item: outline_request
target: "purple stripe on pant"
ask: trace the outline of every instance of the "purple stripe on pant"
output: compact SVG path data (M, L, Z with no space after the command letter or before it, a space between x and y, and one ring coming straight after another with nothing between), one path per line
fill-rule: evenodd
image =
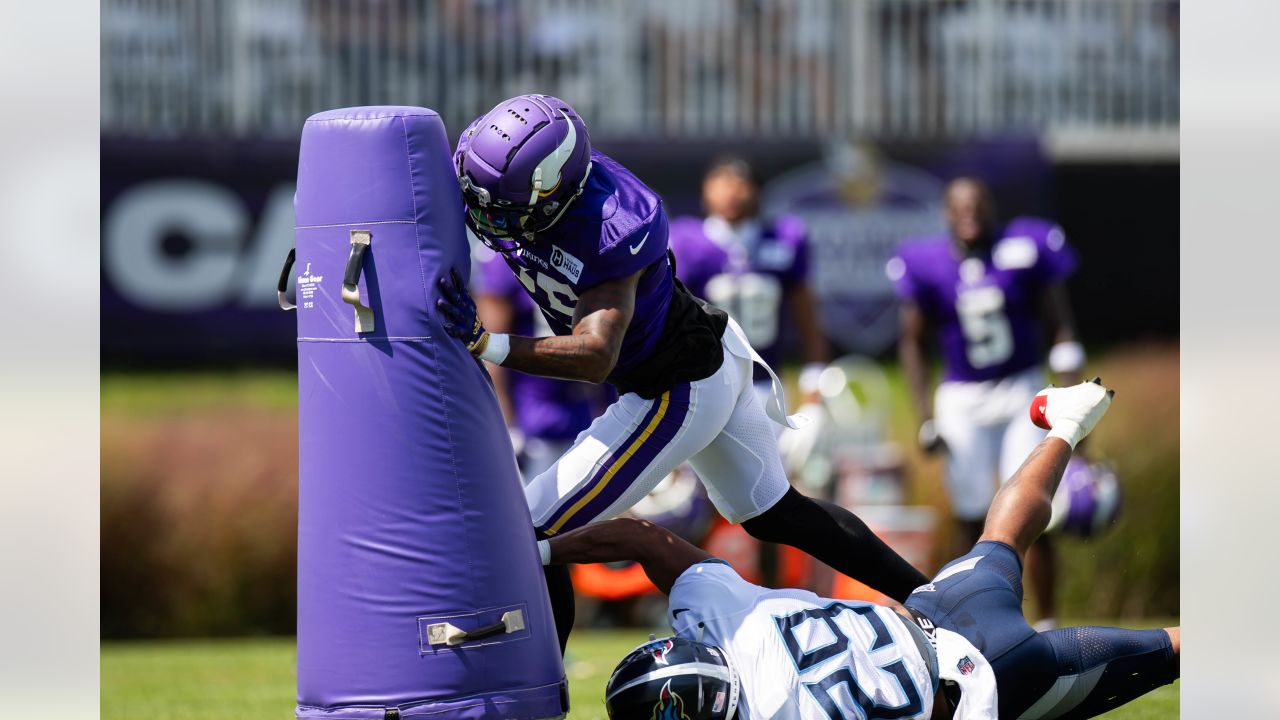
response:
M584 506L572 513L572 517L554 533L561 534L583 526L594 520L625 493L654 460L675 438L688 414L691 391L690 383L683 383L670 390L666 412L649 436L622 465L603 489ZM636 429L621 442L598 467L591 480L562 502L560 506L537 530L542 534L552 527L603 480L608 471L646 429L661 406L661 399L655 399Z

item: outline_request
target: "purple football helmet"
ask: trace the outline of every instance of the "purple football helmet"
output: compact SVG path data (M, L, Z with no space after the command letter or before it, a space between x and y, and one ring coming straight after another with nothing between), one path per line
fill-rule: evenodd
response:
M1061 483L1053 499L1053 509L1049 530L1059 530L1066 534L1082 537L1091 537L1106 529L1116 520L1120 507L1121 494L1119 483L1111 466L1104 462L1091 463L1078 456L1073 456L1066 466Z
M533 239L533 235L554 225L583 188L591 169L591 146L587 128L575 110L565 102L549 95L529 94L506 100L472 123L461 136L453 159L466 206L466 223L489 247L498 252L511 252Z

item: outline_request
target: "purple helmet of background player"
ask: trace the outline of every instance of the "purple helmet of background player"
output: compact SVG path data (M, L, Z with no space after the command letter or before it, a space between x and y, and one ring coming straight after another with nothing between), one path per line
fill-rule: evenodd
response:
M531 94L509 98L472 123L459 139L454 160L466 207L466 223L489 247L500 252L510 252L532 239L533 234L551 227L581 192L591 169L591 147L587 128L575 110L565 102L549 95Z
M1121 495L1120 486L1112 466L1104 462L1091 463L1078 456L1073 456L1067 464L1058 490L1053 499L1053 518L1049 529L1081 537L1091 537L1101 532L1114 523L1120 509Z

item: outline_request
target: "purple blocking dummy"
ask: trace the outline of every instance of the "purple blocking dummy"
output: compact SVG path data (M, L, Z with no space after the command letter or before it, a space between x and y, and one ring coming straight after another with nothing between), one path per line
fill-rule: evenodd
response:
M437 279L456 267L466 278L470 267L459 188L450 165L451 150L440 118L430 110L408 107L371 107L329 111L309 118L302 133L295 209L299 379L300 482L298 584L298 718L556 718L567 712L564 673L531 525L507 432L487 375L461 344L444 334L434 311Z

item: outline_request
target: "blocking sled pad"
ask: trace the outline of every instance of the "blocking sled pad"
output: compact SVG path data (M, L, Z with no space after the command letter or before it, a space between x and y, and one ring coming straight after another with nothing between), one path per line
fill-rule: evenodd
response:
M531 524L507 432L487 374L459 342L444 333L434 310L437 279L456 267L466 279L470 266L460 196L444 126L434 111L411 107L362 107L323 112L306 120L301 141L296 198L296 260L290 273L296 285L299 390L298 719L414 718L556 718L568 711L564 673Z

